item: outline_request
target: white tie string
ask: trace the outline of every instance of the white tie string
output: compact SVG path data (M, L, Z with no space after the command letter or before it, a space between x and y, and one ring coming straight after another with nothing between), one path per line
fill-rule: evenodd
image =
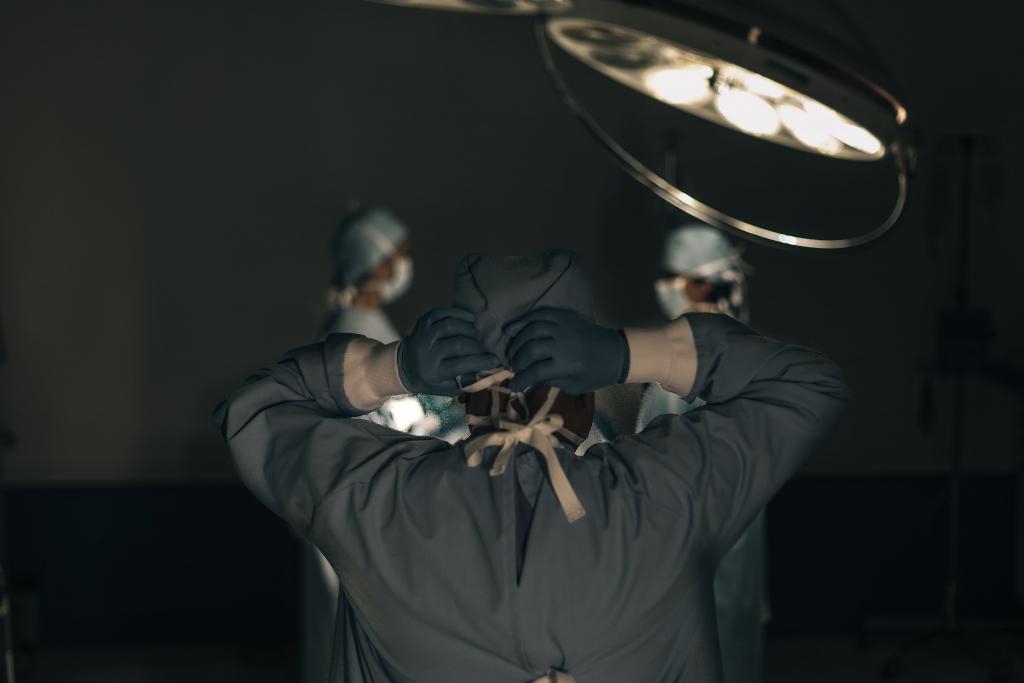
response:
M567 520L572 523L583 517L586 513L558 460L555 450L559 445L557 434L578 445L582 440L564 427L563 417L549 413L560 391L555 387L550 388L546 399L536 415L526 421L514 410L513 401L518 400L525 410L527 405L521 394L496 385L514 377L514 373L507 369L493 371L472 384L463 388L464 393L473 393L489 389L492 393L491 413L489 417L467 416L469 427L488 426L496 430L470 439L465 446L465 454L468 466L476 467L481 464L484 450L495 445L501 447L489 473L492 478L504 474L517 444L524 443L536 450L544 457L550 481ZM498 396L505 392L509 397L504 415L501 414Z

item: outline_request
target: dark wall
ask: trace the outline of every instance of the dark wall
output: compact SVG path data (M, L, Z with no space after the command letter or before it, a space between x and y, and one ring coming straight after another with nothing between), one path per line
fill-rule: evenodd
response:
M541 71L527 20L410 11L352 0L346 2L252 3L6 2L0 9L0 73L6 88L0 115L0 302L11 360L0 376L3 400L21 442L6 464L10 478L25 482L196 479L230 477L230 468L206 418L212 406L250 369L311 338L317 326L314 308L326 281L329 232L351 197L388 204L415 229L416 288L392 310L406 330L421 310L447 301L455 260L466 251L528 251L557 245L577 248L595 274L602 315L611 323L636 324L656 319L651 289L661 232L670 220L661 204L615 168L559 104ZM943 135L966 131L996 135L1002 155L1001 175L985 175L971 268L976 298L994 307L999 354L1020 356L1023 326L1014 275L1024 233L1003 194L1022 184L1022 146L1013 102L1022 87L1014 71L1015 24L1003 2L969 4L845 2L903 86L912 117L928 142L905 222L885 242L853 254L794 254L752 245L754 325L769 333L823 348L846 368L857 397L835 435L807 467L830 473L934 470L949 459L950 386L937 383L935 427L927 434L917 426L920 386L935 351L935 307L951 300L957 175L943 172ZM648 161L659 164L667 130L676 131L687 182L701 194L750 218L797 228L854 229L883 215L893 187L885 165L833 162L774 148L672 113L570 65L569 74L608 126ZM966 413L971 468L1006 470L1020 463L1020 402L1006 391L971 381Z
M28 642L50 646L90 646L121 642L157 644L185 642L202 643L278 642L296 639L299 626L299 556L302 541L240 486L215 484L182 486L17 488L7 493L4 508L7 520L6 571L14 594L16 621Z

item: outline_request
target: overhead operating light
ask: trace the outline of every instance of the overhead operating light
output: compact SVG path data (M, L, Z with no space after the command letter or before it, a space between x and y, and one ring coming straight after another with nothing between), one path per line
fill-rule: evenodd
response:
M627 5L613 0L578 0L572 16L550 17L536 31L545 66L567 105L594 136L630 175L673 206L704 222L735 233L785 246L829 250L860 246L881 237L898 221L905 205L914 157L905 109L887 88L848 67L853 60L843 55L843 66L832 63L756 21L756 9L746 8L735 17L723 17L718 11L731 3L702 0L641 0ZM653 171L614 139L572 94L548 47L550 43L609 78L679 110L754 138L827 158L866 162L892 160L897 178L893 208L878 224L846 238L822 239L750 223L705 204Z
M830 61L785 33L775 17L758 17L760 4L748 8L726 0L574 0L530 4L529 0L376 0L410 6L508 13L540 13L535 32L545 67L567 106L627 172L666 202L702 221L734 233L782 245L813 249L843 249L865 244L882 236L897 222L905 206L914 154L908 130L906 109L878 79L852 69L848 54ZM607 77L676 109L757 139L831 159L868 162L890 159L896 171L896 194L891 212L876 225L847 238L821 239L752 224L701 202L649 168L614 139L575 97L551 54L550 43ZM498 9L505 1L518 10Z
M549 36L565 51L605 75L625 85L684 111L757 137L806 151L845 159L872 160L884 156L882 143L866 129L811 97L778 82L725 60L643 33L600 21L570 17L552 18L547 25Z

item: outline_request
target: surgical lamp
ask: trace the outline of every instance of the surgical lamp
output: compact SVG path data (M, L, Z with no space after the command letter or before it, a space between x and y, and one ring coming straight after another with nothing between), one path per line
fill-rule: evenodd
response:
M870 60L870 50L840 54L843 66L820 55L845 52L839 44L808 46L823 41L794 20L720 0L574 0L377 0L386 4L488 13L537 15L536 38L545 67L566 105L626 172L668 203L699 220L742 236L799 248L834 250L859 246L879 238L897 223L905 205L915 153L906 110L885 84L885 72ZM551 54L550 44L610 79L683 112L757 139L829 158L857 162L891 161L896 173L896 198L890 213L879 224L852 237L829 239L806 237L749 223L705 204L649 168L615 140L574 96Z

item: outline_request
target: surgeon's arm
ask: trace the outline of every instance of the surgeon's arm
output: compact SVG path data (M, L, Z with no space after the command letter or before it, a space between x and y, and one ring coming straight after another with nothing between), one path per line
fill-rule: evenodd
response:
M324 341L291 351L279 362L253 374L216 409L214 416L244 484L268 507L304 532L310 525L316 507L328 492L340 486L367 480L382 459L373 457L384 451L381 428L362 420L346 420L377 408L392 395L408 393L400 381L396 365L397 342L386 346L360 335L333 334Z
M819 352L762 337L733 319L718 314L689 314L656 331L626 330L631 355L630 382L654 381L690 402L699 397L709 404L680 416L664 416L653 421L637 438L637 446L659 463L658 471L666 480L652 485L670 486L678 500L695 503L702 516L700 526L720 553L728 549L772 496L795 471L837 419L849 394L838 367Z

